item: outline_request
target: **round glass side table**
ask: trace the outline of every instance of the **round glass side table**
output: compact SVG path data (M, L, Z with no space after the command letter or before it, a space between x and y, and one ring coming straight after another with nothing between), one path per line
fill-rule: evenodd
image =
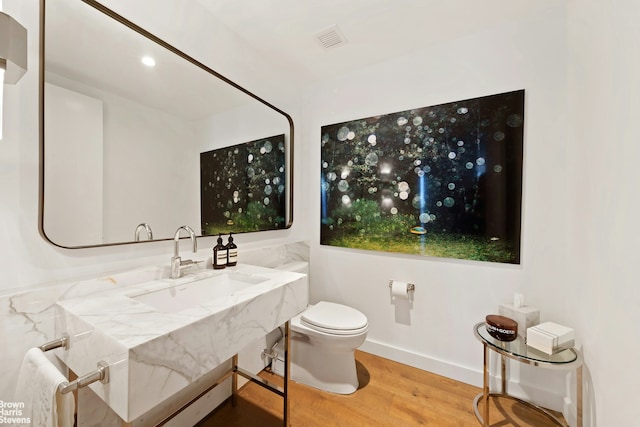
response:
M527 346L524 339L519 336L513 341L508 342L497 340L487 332L484 321L474 325L474 333L477 339L483 344L484 350L483 373L483 391L474 398L474 412L481 425L489 427L489 397L502 397L515 400L541 413L556 424L560 426L566 427L566 423L560 420L547 410L531 402L507 394L506 358L514 359L522 363L554 369L576 369L577 391L576 396L577 402L577 427L582 427L582 356L573 348L568 348L551 355L547 354L532 347ZM489 385L489 353L490 349L501 355L501 390L498 394L490 392ZM481 399L483 404L482 415L480 412L479 403Z

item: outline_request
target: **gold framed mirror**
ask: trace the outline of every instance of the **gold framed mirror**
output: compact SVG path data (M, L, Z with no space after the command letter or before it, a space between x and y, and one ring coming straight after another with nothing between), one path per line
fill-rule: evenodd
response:
M66 248L81 248L126 244L142 241L171 239L180 225L191 225L202 236L220 233L270 230L290 227L293 219L293 120L288 114L95 0L41 0L40 123L40 231L43 237L54 245ZM200 200L206 189L225 188L216 193L217 200L206 204L220 210L219 216L225 220L206 227L201 209L208 209ZM202 172L201 153L217 152L237 159L212 167L222 167L213 174ZM279 153L277 159L262 160L270 153ZM220 182L206 181L210 175Z

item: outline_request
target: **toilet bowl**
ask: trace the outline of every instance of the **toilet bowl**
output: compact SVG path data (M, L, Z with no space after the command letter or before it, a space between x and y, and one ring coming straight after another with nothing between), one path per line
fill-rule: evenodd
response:
M303 312L291 320L290 362L291 370L290 376L292 380L326 391L341 394L350 394L357 390L358 384L354 351L365 341L368 328L367 316L354 308L339 304L323 301L309 307Z

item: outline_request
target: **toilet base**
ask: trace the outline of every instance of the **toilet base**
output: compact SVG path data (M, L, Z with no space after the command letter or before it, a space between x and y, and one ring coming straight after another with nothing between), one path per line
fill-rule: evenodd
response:
M351 394L359 388L355 358L355 351L328 351L324 349L320 350L315 346L292 339L290 356L291 366L290 379L296 382L310 386L321 390L338 394ZM273 371L279 375L284 375L284 361L275 359L272 364Z

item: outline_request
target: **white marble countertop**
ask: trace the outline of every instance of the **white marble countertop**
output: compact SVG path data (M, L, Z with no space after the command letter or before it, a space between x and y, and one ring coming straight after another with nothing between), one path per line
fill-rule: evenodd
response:
M181 279L166 278L166 268L149 269L140 275L140 281L117 286L113 289L82 297L57 302L59 313L56 324L56 332L70 335L70 348L57 354L79 376L95 369L98 361L102 360L110 364L110 380L108 384L96 383L90 386L126 423L136 419L183 388L193 383L224 362L253 340L262 337L304 310L308 303L308 280L304 274L247 265L240 265L221 270L203 269L187 270ZM172 312L161 311L136 299L135 296L229 274L241 274L246 277L258 277L257 283L238 291L208 300L203 300L192 306Z

